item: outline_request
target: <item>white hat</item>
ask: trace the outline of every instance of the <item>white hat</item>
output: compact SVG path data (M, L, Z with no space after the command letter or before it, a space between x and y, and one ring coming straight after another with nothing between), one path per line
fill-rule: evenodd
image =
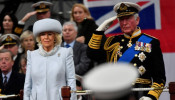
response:
M51 31L52 32L56 32L61 34L62 30L62 26L61 26L60 22L54 19L48 18L44 18L46 19L42 19L35 22L33 28L33 33L36 38L40 33L45 32Z
M128 16L128 15L132 15L139 12L141 9L141 8L138 4L130 2L119 2L121 3L117 3L114 7L115 8L113 8L116 13L117 13L117 17Z
M84 77L82 82L84 87L84 88L92 90L94 92L94 96L99 99L105 99L107 100L112 99L116 99L121 98L126 95L130 93L131 91L132 85L135 81L138 76L138 72L136 68L130 64L120 63L115 64L107 63L96 67L88 72Z

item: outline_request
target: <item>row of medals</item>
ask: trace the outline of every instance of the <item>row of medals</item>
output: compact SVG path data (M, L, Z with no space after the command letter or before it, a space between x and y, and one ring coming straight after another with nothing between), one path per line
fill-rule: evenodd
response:
M138 51L142 51L140 54L139 52L139 56L138 56L142 63L146 58L146 57L144 53L143 52L145 52L150 53L151 51L151 44L149 43L145 43L137 41L136 40L136 44L134 48L136 48L134 49ZM122 52L119 51L123 48L121 45L117 52L117 56L118 54L121 58L122 55ZM132 45L132 41L130 40L128 44L127 45L129 49Z

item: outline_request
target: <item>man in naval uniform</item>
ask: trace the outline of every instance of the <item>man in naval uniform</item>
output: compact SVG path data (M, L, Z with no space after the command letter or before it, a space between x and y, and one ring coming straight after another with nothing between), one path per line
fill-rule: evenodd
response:
M140 20L138 12L141 10L140 6L134 3L128 2L120 2L114 6L114 10L117 14L118 15L108 19L101 24L96 30L91 38L91 39L88 45L87 53L88 57L97 61L112 62L116 63L117 62L125 62L133 64L138 70L139 74L139 78L137 78L134 85L135 87L144 88L159 88L164 87L166 81L164 63L159 40L153 37L141 32L141 30L138 26ZM149 91L132 92L136 100L158 100L162 92L162 90L151 90ZM104 32L111 24L115 19L119 19L118 20L120 24L120 27L123 34L106 38L104 34Z
M34 8L34 11L27 13L19 22L19 23L24 25L25 23L31 16L36 15L36 19L38 20L46 18L50 18L51 17L51 13L50 9L53 4L51 2L45 1L41 1L37 2L31 5L33 6L30 7ZM27 29L31 31L33 31L33 25L30 25Z

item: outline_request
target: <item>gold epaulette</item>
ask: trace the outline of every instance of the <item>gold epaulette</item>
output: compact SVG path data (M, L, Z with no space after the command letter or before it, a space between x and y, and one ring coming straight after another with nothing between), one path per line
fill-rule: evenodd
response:
M102 35L93 34L88 44L89 47L93 49L100 49L101 42L102 38Z
M160 95L161 95L161 94L163 90L164 89L160 89L156 90L151 90L147 93L153 96L158 100ZM154 82L152 86L150 87L153 88L160 88L164 87L164 84L163 83L159 84Z
M20 34L22 33L23 29L24 28L16 27L14 31L15 33Z
M153 82L149 79L137 78L135 82L135 83L144 84L151 84Z

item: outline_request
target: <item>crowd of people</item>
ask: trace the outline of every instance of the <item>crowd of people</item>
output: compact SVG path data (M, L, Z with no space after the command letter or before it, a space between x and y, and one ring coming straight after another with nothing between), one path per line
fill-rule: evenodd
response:
M73 5L71 10L70 21L65 22L62 26L58 20L51 18L51 13L50 9L53 4L47 1L40 1L33 4L34 11L28 13L20 20L13 14L8 13L1 14L0 19L0 76L1 80L0 87L0 93L5 95L18 94L22 90L24 90L24 100L61 100L61 86L70 86L71 90L75 91L80 89L83 90L80 79L76 79L82 77L97 65L108 62L112 63L125 62L132 64L138 69L139 75L133 87L153 87L155 88L164 87L166 81L164 63L159 40L151 36L142 33L140 28L138 25L140 20L139 16L140 6L131 2L122 2L115 5L114 10L117 14L117 15L104 21L105 22L98 26L95 22L88 9L81 3L77 3ZM161 94L162 90L153 90L145 92L138 92L130 93L129 96L133 100L157 100ZM104 33L105 31L112 23L115 19L118 19L123 34L121 35L106 37ZM95 97L78 96L74 93L71 93L71 100L95 100ZM33 15L36 15L37 21L25 30L24 29L26 21ZM6 100L19 100L19 97L15 98L5 99Z

